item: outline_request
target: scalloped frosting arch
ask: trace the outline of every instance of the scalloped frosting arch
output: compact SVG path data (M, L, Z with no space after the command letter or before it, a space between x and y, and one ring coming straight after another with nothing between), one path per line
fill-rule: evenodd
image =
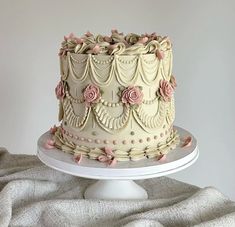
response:
M82 102L75 102L75 104L84 106L84 113L82 117L74 113L72 102L75 101L70 98L72 96L67 96L63 102L63 106L65 118L69 125L73 127L78 128L81 130L85 127L91 112L92 111L96 121L99 126L106 131L110 133L114 133L123 129L128 125L131 119L135 119L139 126L147 132L152 132L154 129L162 127L166 118L167 123L170 124L173 122L175 116L174 107L174 101L173 96L170 102L165 102L158 99L158 107L154 115L150 115L144 110L143 105L157 105L152 101L143 103L137 108L130 108L129 106L123 105L122 106L123 109L122 114L116 117L112 116L108 110L108 108L117 106L116 103L108 105L106 104L110 104L102 99L97 103L90 107L88 107ZM157 99L153 100L157 102Z
M80 83L84 82L89 77L92 82L98 86L104 87L109 85L113 78L115 77L119 84L123 86L127 86L131 84L134 84L139 76L146 85L150 85L156 81L160 71L164 79L169 79L171 75L172 71L172 64L168 63L172 61L172 53L169 49L165 54L165 58L159 61L155 54L142 55L126 56L122 56L116 55L112 56L106 55L76 54L67 53L69 54L61 58L61 76L62 80L67 80L69 73L72 79L75 83L79 82Z

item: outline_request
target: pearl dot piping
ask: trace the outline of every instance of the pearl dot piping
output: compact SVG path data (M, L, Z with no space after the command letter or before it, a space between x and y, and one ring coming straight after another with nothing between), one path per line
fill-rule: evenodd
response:
M142 138L135 140L133 139L129 141L125 140L119 141L116 140L110 141L106 139L104 140L98 139L86 138L77 136L79 135L74 135L71 133L67 131L63 128L62 129L62 133L65 135L69 136L71 138L85 142L91 143L95 143L99 144L101 143L108 144L112 143L114 145L120 144L124 144L125 145L129 143L134 144L137 142L139 143L143 143L144 141L148 142L152 141L152 139L156 140L160 137L164 137L164 135L166 135L172 131L172 127L167 130L164 130L166 131L162 133L161 132L159 136L155 135L151 138L152 137L143 138L142 140ZM131 135L132 133L134 131L131 131Z
M109 141L108 140L104 140L105 145L106 144L109 144Z

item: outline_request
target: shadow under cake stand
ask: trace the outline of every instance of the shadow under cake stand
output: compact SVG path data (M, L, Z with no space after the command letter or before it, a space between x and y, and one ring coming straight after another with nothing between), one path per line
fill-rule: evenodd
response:
M138 161L118 162L114 167L109 167L104 163L99 162L95 160L91 160L84 157L79 165L73 160L73 156L55 148L48 150L43 147L47 139L51 138L51 135L48 131L39 138L38 143L37 155L43 163L52 168L71 175L92 179L97 179L98 181L87 188L84 194L85 199L148 199L147 191L133 181L134 180L153 178L163 176L183 170L193 164L197 159L199 155L199 151L197 147L197 141L193 135L185 129L175 126L174 126L178 131L180 138L184 138L190 135L193 138L191 146L182 148L178 146L167 154L165 160L156 161L156 158L146 159Z

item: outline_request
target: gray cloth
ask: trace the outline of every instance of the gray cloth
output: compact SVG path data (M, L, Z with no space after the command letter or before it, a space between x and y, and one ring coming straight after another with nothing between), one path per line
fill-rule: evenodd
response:
M5 149L0 149L0 226L50 226L54 227L63 226L94 226L98 227L113 226L137 227L148 226L160 227L165 226L171 227L198 226L235 226L235 203L231 201L216 189L211 187L202 189L165 177L137 181L137 183L143 186L148 192L149 196L148 200L123 201L107 200L87 200L83 199L83 194L86 187L95 181L72 176L59 172L48 167L41 163L36 156L22 155L11 155Z

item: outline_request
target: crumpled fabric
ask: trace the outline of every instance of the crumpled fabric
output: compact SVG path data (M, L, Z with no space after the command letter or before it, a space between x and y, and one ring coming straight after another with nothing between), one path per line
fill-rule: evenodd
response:
M226 227L235 226L235 203L221 193L213 187L199 188L195 186L183 183L167 177L164 177L135 181L140 185L146 189L150 199L142 200L85 200L83 196L85 189L96 181L92 180L76 177L57 171L46 166L34 155L19 155L11 154L3 148L0 148L0 227L15 226L44 226L51 227L60 226L71 227L83 226L90 227L94 226L111 227L121 226L128 227L141 227L145 226L158 227L173 227L204 226L208 227L213 226Z

